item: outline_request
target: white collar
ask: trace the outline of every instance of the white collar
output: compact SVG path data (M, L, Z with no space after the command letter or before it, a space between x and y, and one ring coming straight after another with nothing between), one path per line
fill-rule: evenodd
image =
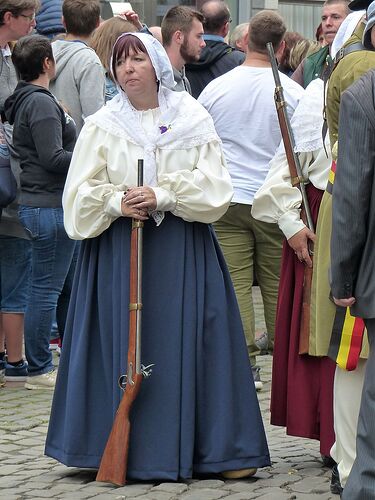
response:
M220 142L211 117L205 109L191 96L186 92L174 92L162 86L158 92L160 115L158 121L152 133L146 135L139 119L139 112L132 107L126 95L122 91L97 112L86 119L87 122L93 122L99 127L142 147L144 151L144 183L153 186L157 185L156 149L182 150L191 148L214 141Z
M11 56L11 50L9 46L9 44L5 44L7 45L3 48L1 48L2 52L2 55L5 57Z

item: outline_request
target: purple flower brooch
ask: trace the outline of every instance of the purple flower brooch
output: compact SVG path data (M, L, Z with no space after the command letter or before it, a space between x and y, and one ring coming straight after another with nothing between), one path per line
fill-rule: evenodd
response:
M160 127L159 125L160 133L163 134L165 133L172 128L171 125L165 126L166 125L161 125Z

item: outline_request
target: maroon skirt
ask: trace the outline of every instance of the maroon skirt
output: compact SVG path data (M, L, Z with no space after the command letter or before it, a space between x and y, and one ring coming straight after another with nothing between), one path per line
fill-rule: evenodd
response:
M304 264L300 263L291 247L284 241L276 318L271 397L271 424L286 427L286 432L290 435L320 440L320 453L328 456L335 439L333 424L333 384L335 368L335 363L327 357L317 357L306 354L299 355L299 338L303 291ZM306 188L313 220L316 225L317 218L323 191L317 189L310 183Z

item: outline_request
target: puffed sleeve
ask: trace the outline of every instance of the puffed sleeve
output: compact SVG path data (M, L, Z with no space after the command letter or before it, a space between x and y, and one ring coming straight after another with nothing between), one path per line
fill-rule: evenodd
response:
M196 157L193 169L182 169L167 173L161 172L158 177L158 187L154 188L157 199L157 209L162 211L169 210L175 215L189 222L195 221L205 223L211 223L216 221L226 212L233 195L233 189L230 176L227 169L221 146L218 142L214 141L195 148ZM181 156L184 152L176 153L176 162L181 161Z
M107 171L107 152L105 132L91 123L86 123L80 134L75 147L63 194L64 226L70 238L80 240L97 236L107 229L114 220L121 216L121 201L125 187L123 184L115 185L110 182Z
M264 183L257 192L254 198L252 209L252 213L253 217L264 222L277 223L287 239L291 237L306 226L300 218L300 209L302 201L302 196L300 190L296 187L292 186L289 168L284 148L281 145L270 163L270 169ZM298 154L299 162L301 166L303 177L312 183L317 189L324 190L326 186L331 162L331 155L327 156L324 147L317 150L309 152L302 152Z
M255 195L251 212L253 217L264 222L273 223L277 223L287 239L288 239L306 226L300 218L301 194L300 190L296 187L292 187L290 173L284 149L280 148L270 163L270 169L265 181ZM299 155L301 165L305 165L312 153L305 153Z

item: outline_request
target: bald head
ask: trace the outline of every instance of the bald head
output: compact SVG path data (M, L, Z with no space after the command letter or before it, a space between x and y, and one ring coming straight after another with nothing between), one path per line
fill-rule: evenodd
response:
M203 15L205 19L203 23L205 33L214 34L221 34L224 27L229 24L230 18L230 12L228 6L221 0L209 0L203 4L200 11Z

